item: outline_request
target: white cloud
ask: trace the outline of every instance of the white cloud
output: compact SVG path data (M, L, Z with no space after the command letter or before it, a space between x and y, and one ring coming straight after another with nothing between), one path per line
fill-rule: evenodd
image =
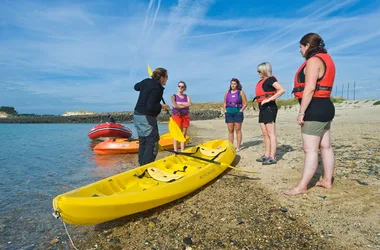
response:
M336 85L356 81L357 98L374 98L380 77L380 67L376 62L380 54L378 38L380 34L380 12L378 8L369 9L355 1L345 1L338 3L327 1L316 1L295 12L294 16L243 16L231 16L227 19L208 15L215 2L205 0L191 1L181 0L171 6L160 0L152 0L145 3L131 1L117 8L126 8L128 15L119 14L111 16L108 12L100 11L112 3L80 5L67 3L59 5L9 1L0 3L0 34L4 34L0 39L0 73L2 77L0 84L6 86L0 94L1 105L14 106L18 110L30 110L31 105L22 104L29 97L35 102L37 96L47 104L33 106L41 108L33 113L44 113L44 106L55 105L57 113L83 106L95 111L132 110L138 93L133 90L133 84L147 76L146 63L154 67L163 66L169 70L169 80L165 92L166 99L176 91L177 82L182 79L189 85L188 92L193 101L221 101L231 78L238 77L249 97L253 95L253 86L257 82L256 65L264 61L270 61L279 81L290 88L294 73L302 61L298 46L299 39L308 32L317 32L321 34L337 65ZM51 99L63 101L68 107L53 103Z

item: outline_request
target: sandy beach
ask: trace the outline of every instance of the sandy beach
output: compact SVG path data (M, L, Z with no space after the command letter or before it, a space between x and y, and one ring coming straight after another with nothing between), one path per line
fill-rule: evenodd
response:
M237 167L249 170L256 170L260 172L257 176L264 188L272 194L281 207L288 207L288 212L304 219L309 226L322 237L328 237L330 241L341 247L348 249L380 248L380 153L380 107L373 105L374 101L355 101L336 104L336 114L332 128L333 144L336 160L334 189L330 190L316 187L312 187L307 194L294 197L286 197L282 192L297 184L300 179L304 157L299 127L295 122L299 107L295 106L291 109L279 111L277 123L278 143L277 156L279 160L277 165L264 166L254 161L263 154L263 144L256 118L248 118L244 121L243 134L243 149L238 153L241 158ZM192 122L198 128L200 137L207 135L226 135L225 124L214 120L210 122ZM317 173L312 181L311 186L318 180L323 170L320 160ZM248 112L252 116L256 115L254 111Z
M216 180L191 195L160 207L141 213L91 227L68 227L77 234L83 232L82 237L73 239L78 249L380 249L380 105L374 106L374 101L352 101L336 104L336 115L332 125L333 144L336 160L334 189L328 190L312 186L321 175L322 169L321 163L307 194L291 197L283 195L284 191L294 186L300 180L304 157L299 126L296 123L298 107L279 110L277 121L278 147L276 165L264 166L254 160L263 154L263 143L257 119L257 111L247 109L243 126L243 145L233 164L237 167L258 172L257 174L250 174L234 170L228 170ZM227 129L223 118L204 121L193 121L189 130L192 146L204 141L222 138L227 139ZM166 153L160 153L160 157L166 157Z

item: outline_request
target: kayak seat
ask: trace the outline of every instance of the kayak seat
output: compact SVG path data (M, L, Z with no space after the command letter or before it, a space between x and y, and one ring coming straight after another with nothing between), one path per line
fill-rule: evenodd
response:
M183 177L185 175L182 173L170 173L162 170L158 168L150 167L147 170L150 176L154 179L158 181L165 182L170 182L174 181Z
M216 156L220 154L220 153L225 151L227 149L225 148L220 147L216 148L211 148L203 147L203 146L199 148L201 153L206 156Z

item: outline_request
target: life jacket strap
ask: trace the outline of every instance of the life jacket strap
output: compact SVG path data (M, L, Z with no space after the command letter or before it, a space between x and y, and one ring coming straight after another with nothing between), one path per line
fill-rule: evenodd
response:
M331 91L332 91L332 87L322 86L321 87L318 83L316 86L316 90Z
M265 98L270 97L275 95L273 94L263 94L265 95L257 96L252 100L260 99L261 98Z
M316 85L316 89L314 90L319 91L321 90L326 91L332 91L332 87L324 86L322 86L318 84ZM293 88L292 93L292 94L298 92L302 92L304 91L304 87L295 87L297 88Z
M303 92L304 91L304 87L295 87L294 89L293 87L292 94L298 92Z

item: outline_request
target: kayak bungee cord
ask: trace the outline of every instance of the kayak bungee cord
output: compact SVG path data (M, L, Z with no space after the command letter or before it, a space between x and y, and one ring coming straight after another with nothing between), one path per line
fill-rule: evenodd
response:
M60 212L57 210L55 210L52 214L56 219L60 219L62 222L64 226L65 230L66 233L72 245L75 250L79 250L74 244L74 243L69 233L66 225L61 216Z
M61 220L63 224L68 237L69 237L70 241L72 245L75 250L79 250L74 244L73 240L72 240L71 236L70 236L65 223L61 217Z

